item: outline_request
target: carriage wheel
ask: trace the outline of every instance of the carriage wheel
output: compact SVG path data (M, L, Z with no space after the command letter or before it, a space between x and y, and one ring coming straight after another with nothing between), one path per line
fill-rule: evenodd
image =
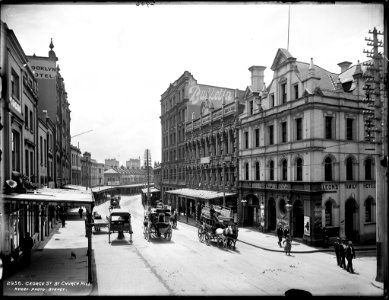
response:
M145 226L144 225L143 230L144 237L147 241L147 227Z
M208 233L205 233L204 236L206 245L209 246L210 244L210 237Z
M150 228L148 227L146 227L145 238L147 241L150 241L151 237Z
M205 235L204 230L202 226L201 225L198 229L198 237L200 242L204 242Z
M172 232L171 228L169 228L166 238L169 242L170 241L172 237Z

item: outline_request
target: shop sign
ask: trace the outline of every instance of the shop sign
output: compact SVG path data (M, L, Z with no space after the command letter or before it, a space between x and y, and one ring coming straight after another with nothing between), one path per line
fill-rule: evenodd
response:
M281 183L280 183L278 187L279 189L284 190L289 190L290 189L290 185L289 184Z
M210 157L201 157L200 159L200 163L203 164L211 163L210 162Z
M322 184L322 191L328 192L337 191L338 189L338 184Z
M10 103L13 108L18 112L21 113L21 105L15 100L11 97L10 98Z
M266 189L276 189L276 184L268 183L266 183L265 186Z
M310 236L310 217L308 216L304 216L304 235Z
M376 188L375 183L364 183L364 188L375 188L375 186Z
M356 183L348 183L344 186L346 186L346 189L356 189L357 185Z

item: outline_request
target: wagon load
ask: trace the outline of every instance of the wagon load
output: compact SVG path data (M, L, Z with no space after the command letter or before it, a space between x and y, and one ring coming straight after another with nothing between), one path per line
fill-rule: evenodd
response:
M208 246L211 240L216 240L218 245L224 245L224 247L231 247L235 248L235 244L237 239L238 234L238 230L237 226L233 221L233 213L231 209L227 207L215 206L204 206L201 211L200 221L201 225L199 226L198 233L198 237L201 242L205 241Z

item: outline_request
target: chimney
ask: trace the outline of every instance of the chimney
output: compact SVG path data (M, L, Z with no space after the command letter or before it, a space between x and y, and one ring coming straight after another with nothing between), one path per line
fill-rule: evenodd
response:
M352 63L347 61L343 61L345 62L338 63L338 65L341 69L341 72L339 73L342 73L348 69Z
M263 66L252 66L248 69L251 73L251 84L254 90L254 91L259 92L261 88L262 89L264 82L264 70L267 68Z
M48 114L47 110L42 110L45 120L46 122L47 120L49 117L48 118Z

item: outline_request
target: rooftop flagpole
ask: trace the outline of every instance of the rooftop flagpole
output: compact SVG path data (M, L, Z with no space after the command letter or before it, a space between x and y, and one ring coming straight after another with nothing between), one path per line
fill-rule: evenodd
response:
M289 4L288 17L288 36L287 47L288 52L289 50L289 41L290 27L290 6Z

